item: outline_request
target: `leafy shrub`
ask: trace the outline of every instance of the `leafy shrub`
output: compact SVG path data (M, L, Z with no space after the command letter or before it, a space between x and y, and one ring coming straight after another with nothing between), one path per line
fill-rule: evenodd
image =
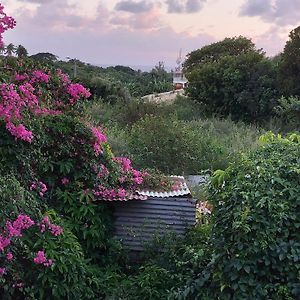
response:
M0 240L1 248L0 261L1 271L6 270L0 277L0 292L3 299L23 299L23 295L30 299L59 299L66 298L95 299L96 295L93 289L97 290L93 285L95 280L89 270L88 265L84 257L83 251L77 239L55 213L48 211L47 213L50 219L42 218L42 211L46 209L46 205L36 198L33 193L28 191L18 182L14 176L10 175L4 177L0 177L0 189L1 193L0 208ZM33 260L39 251L45 253L47 265ZM8 221L17 230L8 232ZM53 224L61 224L65 228L61 234L61 227ZM10 243L6 246L4 238L10 240ZM43 229L42 224L47 221L47 226ZM26 219L28 221L28 225L22 222ZM51 233L49 228L51 223Z
M130 135L130 153L137 166L145 168L150 167L154 167L166 173L189 174L198 174L201 170L223 168L228 166L229 162L235 160L241 151L247 151L256 147L259 131L255 128L247 127L242 124L235 125L232 121L226 120L210 119L185 123L174 118L155 117L147 116L147 117L133 125Z
M220 288L212 291L215 298L226 299L298 299L300 295L299 275L300 267L299 263L300 251L299 219L300 205L298 194L300 181L299 172L300 167L299 162L300 149L299 144L299 136L293 135L288 139L278 138L269 134L266 139L270 141L248 157L244 157L239 164L230 166L225 172L218 172L214 180L214 186L211 190L211 199L214 205L213 247L214 249L213 278Z
M174 119L168 119L160 117L153 117L147 116L132 127L130 139L131 150L135 163L139 166L155 167L163 172L170 174L171 172L180 173L180 174L185 171L189 171L189 165L192 159L194 161L198 160L197 151L192 140L192 132L189 132L185 124Z
M267 59L260 53L254 52L250 53L241 54L237 56L223 56L217 61L207 62L196 67L188 74L189 86L187 90L190 97L204 105L208 113L218 114L222 116L230 116L235 120L240 120L249 122L265 120L273 115L273 109L277 103L278 92L276 88L276 80L277 72L273 63Z
M285 98L286 97L282 97L278 100L279 104L276 108L275 106L275 111L284 125L283 128L286 130L292 131L295 130L299 130L300 122L300 100L298 96L292 96Z

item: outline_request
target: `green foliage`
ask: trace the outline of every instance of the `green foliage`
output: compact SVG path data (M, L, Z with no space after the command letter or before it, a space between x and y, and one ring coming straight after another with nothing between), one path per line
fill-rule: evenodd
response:
M282 92L285 96L289 96L293 95L300 96L300 87L299 89L300 83L299 79L300 73L300 65L299 60L300 56L299 52L300 44L300 35L299 37L300 30L300 26L291 31L289 35L289 39L286 43L284 50L281 56L281 59L279 65L279 84Z
M82 83L91 90L93 96L98 98L100 97L107 102L115 103L117 100L128 101L131 95L133 97L140 97L148 94L164 92L172 90L172 75L165 70L164 66L161 62L149 72L136 71L129 67L121 66L109 67L105 68L96 66L76 60L76 67L77 77L73 79ZM50 53L39 53L30 57L33 58L32 59L49 63L57 68L61 69L72 77L74 77L74 59L67 62L57 60L56 56Z
M144 254L143 261L146 263L132 271L128 275L116 273L109 273L110 282L117 281L112 285L108 285L104 288L107 299L122 299L127 300L142 299L146 300L151 299L189 299L181 296L186 294L187 285L195 279L200 271L204 268L211 258L211 251L209 239L210 233L210 226L206 225L201 225L191 230L185 238L179 238L172 235L157 240ZM164 249L162 251L157 249Z
M236 125L231 120L223 120L211 119L188 122L179 121L173 118L159 117L153 117L149 116L134 124L130 133L130 153L135 163L140 167L146 168L149 167L156 168L163 172L170 174L198 174L201 170L222 168L227 167L230 161L234 161L241 151L249 151L257 146L257 139L259 135L259 130L240 124Z
M1 214L0 223L0 227L5 226L4 221L7 219L16 219L19 214L25 214L30 216L36 219L41 217L40 209L44 206L36 198L33 194L26 190L15 177L14 175L0 176L0 196L1 194L0 209Z
M289 125L295 130L299 130L300 120L300 101L299 97L295 96L291 96L287 98L283 97L282 96L279 100L279 104L276 108L275 106L275 111L277 114L281 119L283 123Z
M300 179L299 174L299 159L300 149L297 136L293 135L289 138L276 137L270 133L261 140L265 141L264 146L249 156L245 156L240 163L230 166L223 174L218 174L216 179L217 185L212 186L210 198L214 206L212 239L214 252L213 261L213 280L220 288L212 291L212 297L220 299L298 299L300 294L299 275L300 268L298 263L300 254L299 218L300 220L299 209L300 204L298 195Z
M210 44L192 52L188 54L187 59L184 64L185 71L188 73L194 69L205 64L219 61L222 57L227 56L237 56L249 53L261 53L261 51L256 49L254 43L249 39L240 35L239 37L230 38L226 38L222 41Z
M161 117L152 117L148 116L137 123L132 127L130 139L131 150L135 163L139 166L154 166L163 172L170 174L170 172L180 173L186 171L192 171L190 168L191 162L195 162L195 169L199 166L196 161L199 157L196 150L193 132L189 131L186 125L182 122L172 119L168 119Z
M48 256L52 258L54 263L51 267L43 270L39 268L33 268L31 272L28 272L24 280L27 284L26 293L34 295L35 299L97 299L101 294L99 287L99 283L100 279L94 274L92 273L91 268L84 256L84 252L78 240L67 225L67 223L60 223L64 229L64 233L57 238L47 239L34 244L35 249L44 249ZM58 220L56 217L56 224Z
M46 212L54 223L63 226L64 230L63 234L58 237L53 236L49 233L41 233L32 229L23 233L21 239L14 238L10 248L14 255L12 264L7 266L7 270L11 275L5 279L0 277L0 287L1 299L23 299L21 295L26 295L26 299L96 299L98 294L97 279L90 271L81 246L75 236L61 219L57 215L54 211ZM41 220L42 214L47 208L43 203L34 196L32 192L27 191L13 175L0 177L0 190L1 194L0 209L0 228L4 228L6 220L15 220L19 214L25 214L29 216L37 223ZM40 267L34 264L32 255L41 249L45 250L47 256L51 258L54 262L50 268L46 268ZM18 289L12 285L25 282L25 286ZM3 259L1 256L1 264Z
M242 54L236 56L223 56L218 61L208 62L195 67L187 75L189 82L188 93L192 98L205 105L205 109L210 113L216 113L222 116L230 116L236 120L242 120L250 122L263 120L272 116L272 110L276 104L277 97L278 93L276 89L276 71L272 62L264 58L260 53L254 52Z

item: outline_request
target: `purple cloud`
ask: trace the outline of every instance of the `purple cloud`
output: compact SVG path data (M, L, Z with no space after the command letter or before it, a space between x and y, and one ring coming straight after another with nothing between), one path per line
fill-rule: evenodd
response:
M168 13L195 13L199 11L203 8L203 4L207 1L205 0L166 0L166 2L168 9Z
M262 20L266 22L271 23L277 24L282 26L289 25L294 25L298 23L300 18L300 0L277 0L273 1L269 0L246 0L241 8L240 13L241 16L249 16L251 17L256 16L261 17Z
M29 53L46 52L54 53L63 59L67 56L76 57L81 60L97 64L147 65L154 66L158 61L163 60L170 66L174 66L180 47L189 52L215 40L209 34L203 34L193 37L186 32L178 33L162 22L159 8L154 8L148 13L125 15L117 22L119 16L114 12L109 12L105 7L99 8L97 17L93 19L78 16L65 0L63 5L61 0L54 0L52 5L46 4L39 6L33 15L26 11L18 17L18 26L6 35L6 43L22 44L28 49ZM59 9L54 7L57 3L59 1L61 5ZM115 22L112 22L112 18L115 13Z
M153 3L146 0L139 1L125 0L126 1L121 1L116 4L115 6L115 10L120 11L128 12L136 14L147 12L151 10L154 6L154 4Z

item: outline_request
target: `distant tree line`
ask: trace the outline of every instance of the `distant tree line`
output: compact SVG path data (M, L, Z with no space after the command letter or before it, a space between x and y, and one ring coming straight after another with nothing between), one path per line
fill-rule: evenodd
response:
M262 49L257 49L254 43L249 39L241 36L232 38L226 38L222 41L203 47L190 53L184 65L185 72L189 82L188 93L191 98L203 104L204 107L208 114L216 114L222 116L230 116L235 120L241 120L251 122L259 122L268 120L281 110L277 108L284 103L286 109L288 101L285 98L293 97L293 107L297 108L296 101L300 110L300 26L291 31L283 52L272 58L267 58Z

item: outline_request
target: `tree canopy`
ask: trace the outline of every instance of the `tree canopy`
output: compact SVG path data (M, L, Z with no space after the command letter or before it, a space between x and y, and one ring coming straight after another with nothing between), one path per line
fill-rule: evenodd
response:
M239 37L227 38L223 40L203 47L188 54L187 60L185 61L184 66L186 72L190 72L193 68L198 67L206 63L211 62L216 62L225 56L236 56L249 53L258 53L263 55L261 50L257 50L254 43L249 39L240 35Z
M280 84L283 94L287 96L292 95L296 95L300 96L300 26L290 31L289 39L286 44L283 52L281 57L280 70L280 81L279 79Z

